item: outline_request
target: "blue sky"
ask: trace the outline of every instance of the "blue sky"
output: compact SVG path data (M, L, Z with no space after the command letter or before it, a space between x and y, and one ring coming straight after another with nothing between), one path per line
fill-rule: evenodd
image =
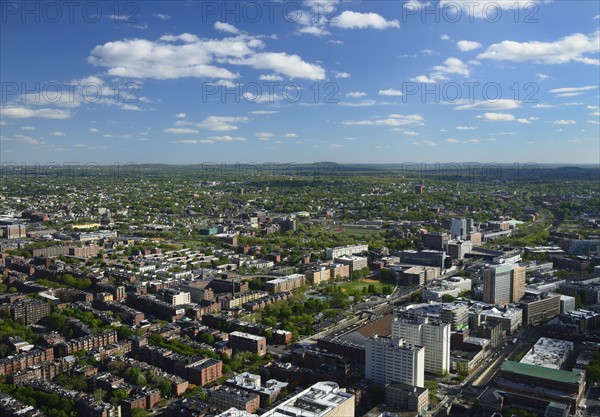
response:
M2 2L0 13L0 74L3 95L0 105L0 162L161 163L246 162L481 162L596 163L600 161L599 103L600 3L596 1L370 1L297 1L282 2L154 1L128 2Z

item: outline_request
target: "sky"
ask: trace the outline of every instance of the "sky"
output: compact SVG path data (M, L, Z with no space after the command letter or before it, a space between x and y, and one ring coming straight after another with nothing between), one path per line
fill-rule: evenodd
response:
M204 1L102 1L0 2L0 163L163 163L167 164L224 163L299 163L325 161L348 163L441 162L600 163L600 1L561 0L459 1L442 0L420 1Z

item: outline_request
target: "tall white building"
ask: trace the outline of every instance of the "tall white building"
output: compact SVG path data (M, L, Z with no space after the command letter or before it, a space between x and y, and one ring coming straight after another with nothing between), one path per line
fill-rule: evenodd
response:
M450 230L451 240L465 240L468 233L467 228L467 219L463 218L453 218L451 221Z
M420 387L424 387L424 363L425 357L423 347L406 343L403 339L386 337L380 337L376 335L366 340L365 348L365 377L380 385L384 385L391 382L400 382L406 384Z
M431 320L427 317L410 317L401 310L396 310L392 325L392 337L404 339L408 343L424 347L424 370L429 373L440 374L448 373L450 369L450 335L451 325L437 320Z

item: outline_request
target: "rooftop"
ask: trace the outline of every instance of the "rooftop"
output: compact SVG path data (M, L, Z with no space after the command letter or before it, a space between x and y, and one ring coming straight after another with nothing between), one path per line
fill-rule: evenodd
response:
M553 369L539 366L511 361L506 361L502 364L501 368L503 372L508 372L528 376L535 378L546 379L571 384L579 384L579 383L583 377L582 374L576 372Z

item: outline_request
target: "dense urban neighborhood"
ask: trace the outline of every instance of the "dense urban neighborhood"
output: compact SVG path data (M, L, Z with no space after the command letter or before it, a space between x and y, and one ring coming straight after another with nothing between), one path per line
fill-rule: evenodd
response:
M497 178L389 166L328 164L297 166L292 170L208 167L139 166L120 175L73 172L4 170L0 179L0 415L15 417L140 417L144 416L203 417L495 416L556 417L600 415L600 198L598 168L537 167L533 174Z

